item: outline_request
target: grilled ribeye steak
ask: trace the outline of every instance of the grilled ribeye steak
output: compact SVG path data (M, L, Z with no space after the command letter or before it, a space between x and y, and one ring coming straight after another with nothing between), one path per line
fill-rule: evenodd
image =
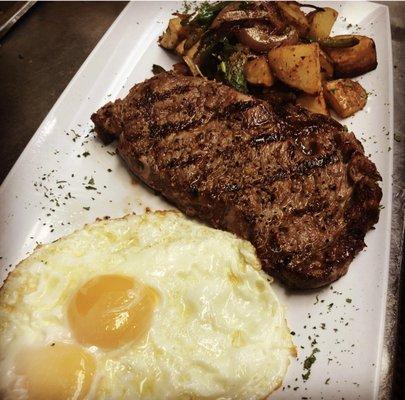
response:
M118 139L118 151L132 172L150 187L159 192L188 216L197 218L217 228L228 230L254 243L265 270L293 288L314 288L330 283L346 273L349 263L364 246L364 235L378 221L381 190L377 183L381 179L374 164L366 157L359 141L332 118L308 112L302 108L291 105L274 104L245 95L217 82L195 77L178 76L172 73L162 73L133 87L127 97L106 105L92 116L96 131L104 141Z

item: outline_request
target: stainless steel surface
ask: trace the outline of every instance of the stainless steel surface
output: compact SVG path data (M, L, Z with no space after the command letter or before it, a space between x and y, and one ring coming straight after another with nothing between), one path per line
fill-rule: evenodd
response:
M395 354L397 347L397 337L402 343L404 348L405 334L404 330L398 335L399 304L401 280L401 268L403 245L405 205L405 118L404 110L405 106L405 45L405 2L378 2L389 6L390 15L394 72L394 132L395 136L394 147L393 206L391 237L390 266L390 273L387 297L387 312L385 324L385 331L383 355L383 373L381 378L379 399L383 400L390 399L391 393L395 399L405 399L405 391L398 371L404 371L404 364L405 360L401 359L405 354L399 354L395 364ZM394 375L396 381L392 382Z
M20 18L37 2L35 1L30 1L26 2L16 2L17 7L13 7L11 8L11 12L10 14L6 14L6 16L5 20L0 22L0 38L2 38Z

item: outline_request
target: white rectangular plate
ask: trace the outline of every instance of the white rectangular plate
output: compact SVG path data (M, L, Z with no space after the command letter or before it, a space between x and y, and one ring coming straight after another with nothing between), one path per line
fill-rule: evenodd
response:
M114 155L114 145L105 147L93 136L90 115L108 101L124 96L133 85L151 76L151 65L155 63L169 68L176 59L157 46L157 38L165 27L172 11L182 7L180 3L135 2L128 5L85 62L43 122L0 188L1 279L40 242L47 243L103 216L117 217L131 212L143 213L146 207L153 209L172 208L168 204L133 179L119 158ZM288 319L298 351L298 360L293 360L283 385L271 398L278 399L377 399L381 372L384 368L382 349L388 271L390 234L392 165L393 122L391 38L388 11L385 6L363 2L329 3L339 12L340 16L335 26L335 33L359 33L373 37L376 43L379 64L377 70L357 78L370 94L366 108L344 122L362 142L383 177L383 208L378 225L366 237L367 248L356 257L346 276L331 286L317 291L291 292L276 284L276 289L287 309ZM303 379L303 362L315 348L319 349L308 380ZM89 182L98 190L88 190Z

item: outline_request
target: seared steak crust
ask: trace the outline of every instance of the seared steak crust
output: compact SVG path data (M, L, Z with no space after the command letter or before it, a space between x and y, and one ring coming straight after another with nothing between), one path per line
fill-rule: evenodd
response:
M133 87L126 98L106 105L92 116L96 131L104 141L118 139L118 151L132 172L150 187L159 192L188 216L197 218L217 228L228 230L252 242L266 271L294 288L314 288L330 283L345 274L352 259L364 246L364 235L378 221L381 190L377 183L381 179L374 164L365 156L361 143L332 118L310 113L296 106L272 104L240 93L224 85L201 78L180 76L170 73L163 73Z

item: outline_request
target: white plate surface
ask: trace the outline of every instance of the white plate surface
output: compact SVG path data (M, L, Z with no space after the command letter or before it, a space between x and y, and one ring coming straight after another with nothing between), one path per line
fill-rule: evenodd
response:
M165 27L172 11L181 8L181 4L148 2L136 2L128 5L87 59L39 128L0 188L1 280L5 278L9 271L39 243L47 243L105 215L116 217L132 212L143 213L146 207L153 209L171 208L167 203L133 180L120 159L114 155L114 145L104 147L91 132L90 115L107 101L124 96L132 85L150 76L153 62L169 68L175 59L156 45L157 38ZM388 271L390 232L393 132L392 72L391 41L388 10L385 6L362 2L328 3L340 12L340 16L335 26L335 33L359 33L373 37L377 47L379 64L377 69L358 79L370 94L366 109L344 122L362 142L383 177L383 208L378 225L366 237L367 248L357 256L346 275L331 286L317 291L292 293L275 283L276 290L286 305L289 322L299 354L298 359L292 362L282 388L273 395L273 399L377 399L380 373L385 364L381 357ZM319 349L308 380L303 380L303 361L310 355L313 348ZM85 189L92 181L97 190Z

